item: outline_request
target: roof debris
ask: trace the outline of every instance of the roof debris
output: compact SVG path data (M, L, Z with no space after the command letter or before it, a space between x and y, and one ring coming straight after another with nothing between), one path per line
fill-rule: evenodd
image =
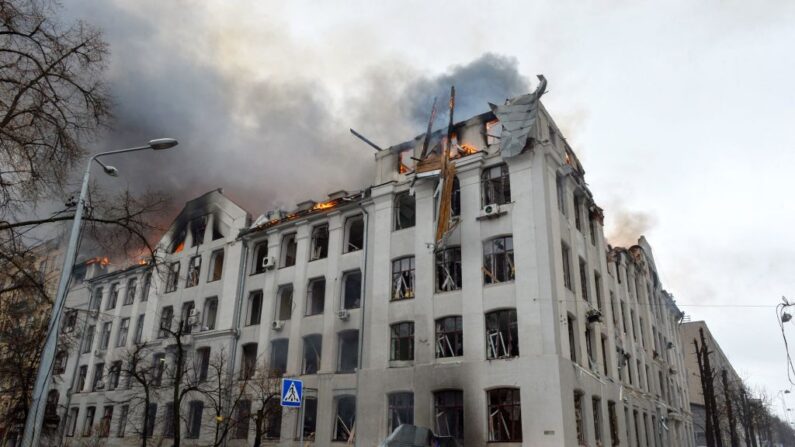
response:
M508 158L520 154L525 148L530 131L534 128L538 114L540 97L544 93L547 82L543 75L536 75L541 82L535 92L523 95L507 100L505 104L500 106L489 103L491 109L502 125L502 133L500 137L500 149L503 157Z

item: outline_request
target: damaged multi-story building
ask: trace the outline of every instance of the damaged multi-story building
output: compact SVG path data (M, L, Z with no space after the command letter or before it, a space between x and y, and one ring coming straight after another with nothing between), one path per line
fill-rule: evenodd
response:
M603 234L602 214L584 180L584 168L539 99L546 85L543 79L538 89L482 114L376 152L372 186L355 193L340 191L319 202L305 201L289 212L276 210L254 219L217 190L188 203L158 245L159 274L147 263L90 278L91 298L68 306L89 310L80 352L70 354L65 370L74 375L61 395L64 437L76 443L87 437L106 437L108 445L136 445L142 436L160 439L174 437L173 415L182 415L182 444L211 446L226 426L225 445L249 445L257 438L267 445L297 445L300 438L314 445L377 445L402 423L423 426L467 446L495 444L544 446L585 445L692 446L692 424L678 324L683 315L660 282L650 246L643 237L632 248L611 247ZM142 405L139 385L121 375L132 349L148 342L147 362L164 376L153 387L167 387L176 348L189 354L195 385L213 374L214 365L226 365L225 383L240 384L282 375L304 379L304 413L280 408L276 402L231 385L221 406L209 394L188 390L175 412L173 387Z

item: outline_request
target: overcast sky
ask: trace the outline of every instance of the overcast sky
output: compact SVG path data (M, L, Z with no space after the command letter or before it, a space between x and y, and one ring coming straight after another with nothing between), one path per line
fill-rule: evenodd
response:
M705 319L739 374L772 393L787 386L784 351L773 308L783 294L795 299L795 212L790 193L795 154L793 124L795 53L795 2L686 1L652 2L608 1L592 2L402 1L275 2L257 1L69 0L65 16L82 18L105 30L112 54L107 75L116 103L116 126L96 147L110 148L161 136L179 137L180 149L117 162L127 186L170 190L180 202L219 186L256 215L276 205L288 207L341 188L358 189L368 183L373 151L346 133L351 126L385 147L419 134L431 100L455 83L462 103L460 118L487 110L486 103L535 88L535 75L542 72L550 82L543 100L583 163L596 201L605 208L607 231L626 244L626 231L645 234L652 245L663 283L693 320Z

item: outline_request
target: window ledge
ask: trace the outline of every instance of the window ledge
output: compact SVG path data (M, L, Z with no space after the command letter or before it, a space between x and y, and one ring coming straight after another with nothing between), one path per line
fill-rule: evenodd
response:
M396 368L409 367L414 366L414 361L412 360L390 360L389 363L389 367L392 368Z
M510 280L503 281L499 282L485 283L483 285L484 288L495 287L511 284L515 284L515 279Z
M508 214L508 210L501 209L498 212L490 214L481 214L476 217L477 222L478 221L489 220L497 218L502 216ZM500 205L501 207L507 205Z

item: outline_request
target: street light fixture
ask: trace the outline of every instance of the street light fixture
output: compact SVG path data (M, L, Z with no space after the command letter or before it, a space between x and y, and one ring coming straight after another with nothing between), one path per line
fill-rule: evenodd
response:
M172 148L178 144L177 140L172 138L151 139L147 145L99 153L94 155L89 159L83 179L81 190L76 206L70 235L59 282L57 293L53 304L52 311L43 349L40 358L40 362L24 429L22 441L19 445L23 447L32 447L38 445L38 440L44 417L43 409L49 386L49 380L52 369L61 317L67 291L67 286L71 276L77 253L77 248L83 212L86 205L85 200L88 189L91 165L95 161L103 167L105 173L114 177L118 176L118 170L114 167L106 165L99 161L99 157L116 154L145 150L163 150Z

